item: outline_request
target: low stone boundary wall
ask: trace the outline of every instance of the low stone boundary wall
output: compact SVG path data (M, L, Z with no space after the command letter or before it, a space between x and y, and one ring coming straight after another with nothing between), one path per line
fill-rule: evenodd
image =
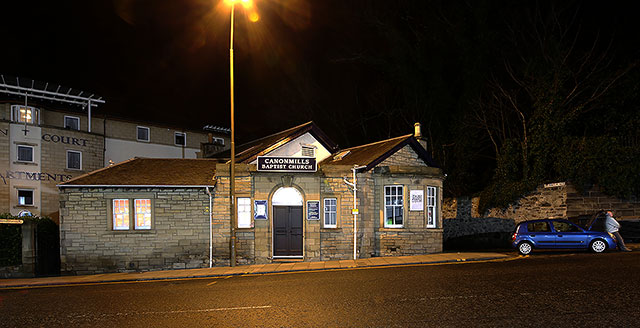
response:
M501 233L505 232L512 233L515 227L515 221L512 219L490 218L465 218L461 219L448 219L444 220L444 231L443 240L447 240L458 237L483 234L496 232Z

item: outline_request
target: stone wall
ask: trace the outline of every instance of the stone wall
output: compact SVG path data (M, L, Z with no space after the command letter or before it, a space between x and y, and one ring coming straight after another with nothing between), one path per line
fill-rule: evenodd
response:
M304 201L304 257L305 261L351 259L353 255L353 191L343 182L343 177L351 177L350 167L326 167L316 173L302 174L272 173L257 172L248 165L239 165L236 170L236 197L251 197L252 205L255 200L268 200L268 220L253 220L253 227L236 230L236 257L239 264L268 263L272 262L272 210L271 197L278 188L289 186L296 188L302 194ZM358 218L357 251L359 259L373 256L406 255L440 252L442 248L442 221L437 222L437 228L426 228L425 211L408 211L409 203L405 204L405 228L387 229L383 228L383 188L385 184L403 184L405 188L405 199L408 199L409 190L418 189L424 190L426 196L426 186L436 186L439 202L441 202L442 186L441 176L435 175L421 178L417 178L416 172L395 173L388 169L383 173L374 173L370 172L358 174L358 190L357 206L359 210ZM228 165L219 164L216 171L217 182L213 209L214 223L214 258L216 264L228 264L229 234L228 196L229 190ZM320 201L321 207L325 198L336 198L338 207L337 228L325 228L322 209L320 215L320 220L307 220L306 202L311 200Z
M374 221L376 241L375 256L395 256L434 253L442 251L442 241L443 223L441 219L442 207L442 181L436 176L394 173L393 170L387 174L374 175L375 190L374 194L377 200L374 205ZM400 184L404 186L405 200L404 208L405 220L403 228L384 228L384 185ZM423 190L426 204L426 186L433 186L437 188L436 195L437 199L436 228L426 228L426 211L409 211L409 190Z
M470 249L504 248L509 246L509 238L515 226L514 220L509 218L481 217L478 213L479 198L459 197L461 198L449 198L445 200L445 207L446 215L443 219L444 223L443 236L444 247L449 250Z
M460 217L470 217L476 218L481 217L479 213L479 197L475 197L471 198L467 197L460 197L456 198L445 198L443 202L443 218L447 219L456 218L458 217L458 213L460 213Z
M353 194L352 189L345 184L341 175L336 172L326 172L320 186L321 198L337 198L337 228L321 228L319 248L320 252L320 260L328 260L349 259L353 259L353 216L351 210L353 207ZM364 192L360 192L358 196L358 207L361 212L358 216L359 223L358 230L358 234L361 238L357 238L359 246L362 244L362 236L364 236L364 218L367 217L367 209L362 206L362 198L367 196ZM359 174L358 181L359 188L363 188L367 180L363 174ZM362 253L360 256L368 257L362 248L358 247L358 253ZM342 174L347 175L349 171L345 170ZM369 224L367 229L372 229Z
M616 217L620 219L640 219L640 199L633 196L627 199L622 199L604 194L596 186L585 192L578 192L574 186L568 184L566 189L567 197L567 216L572 217L583 215L590 215L601 210L613 210Z
M392 231L379 231L375 233L379 243L378 256L400 256L415 255L442 252L442 229L436 229L431 230L421 229L403 229Z
M10 148L9 123L7 122L0 121L0 213L10 213L10 185L8 177L6 177L6 172L10 170ZM0 112L6 105L4 104L0 104Z
M204 267L208 266L209 234L209 197L202 188L61 188L61 252L63 272L80 274L122 271ZM256 172L250 165L238 165L236 172L236 197L250 197L253 205L255 200L268 200L268 220L253 220L250 228L236 229L235 249L237 264L268 263L272 262L272 195L280 187L295 187L303 196L304 261L349 259L353 258L353 192L342 179L351 173L350 167L336 167L312 173L296 174ZM437 208L436 219L440 217L442 200L442 178L438 169L426 168L411 169L386 166L382 173L374 171L358 174L358 222L357 245L358 257L415 255L442 251L443 221L438 219L436 228L426 228L426 211L409 211L409 190L424 190L426 205L426 186L437 187ZM218 164L216 171L216 186L212 193L212 216L213 266L229 266L230 219L229 210L229 186L228 165ZM152 229L148 231L113 231L110 227L110 205L113 198L152 198ZM404 185L404 228L384 228L384 185L399 184ZM322 209L319 220L307 220L307 201L320 201L321 207L325 198L336 198L338 202L338 219L336 228L324 228Z
M640 219L640 201L635 196L628 199L621 199L603 194L597 186L585 192L579 192L569 183L560 183L552 184L539 186L536 190L526 195L506 208L492 208L482 215L477 214L477 206L479 199L465 197L445 199L443 208L444 226L444 241L448 242L457 238L484 238L489 235L496 234L504 235L512 231L517 223L527 220L550 218L572 218L582 215L591 215L601 210L613 210L619 219Z
M419 157L414 150L408 144L391 156L381 162L378 166L424 166L428 166Z
M209 216L208 210L209 198L202 188L151 188L133 189L111 188L61 188L60 200L61 273L84 274L133 270L153 270L177 268L195 268L208 266ZM150 197L153 203L152 230L115 231L110 228L111 220L108 214L112 198L132 198L135 197Z
M505 219L510 219L517 223L527 220L550 218L562 218L567 216L567 198L566 185L562 185L555 187L548 187L540 186L534 191L524 196L514 203L503 209L497 208L493 208L484 213L484 217L493 217Z
M507 239L517 223L527 220L555 217L566 217L567 206L566 201L566 191L564 185L552 187L541 186L534 191L528 194L506 208L492 208L482 215L478 211L479 197L471 198L467 197L449 198L444 201L444 230L443 239L449 249L454 244L458 247L508 247Z

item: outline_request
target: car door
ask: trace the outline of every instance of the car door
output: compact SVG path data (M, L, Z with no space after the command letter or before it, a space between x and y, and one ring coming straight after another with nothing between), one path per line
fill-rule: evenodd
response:
M588 247L588 234L581 228L567 220L552 220L552 226L554 230L555 240L557 248L584 248Z
M535 247L540 248L551 248L555 247L555 234L550 228L549 223L545 220L538 221L534 221L527 224L527 235L530 240L534 243Z

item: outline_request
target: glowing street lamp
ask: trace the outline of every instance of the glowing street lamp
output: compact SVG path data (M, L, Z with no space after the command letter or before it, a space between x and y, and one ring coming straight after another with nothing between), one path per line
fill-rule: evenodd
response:
M235 136L234 125L235 121L234 106L234 69L233 54L234 32L234 24L235 8L236 4L241 4L244 9L249 11L249 16L250 21L255 22L259 21L259 16L255 10L252 0L224 0L231 7L230 34L230 51L229 55L230 61L230 112L231 124L230 128L231 132L230 148L231 146L230 173L230 264L233 268L236 264L235 238L236 240L235 231L236 218L235 211Z

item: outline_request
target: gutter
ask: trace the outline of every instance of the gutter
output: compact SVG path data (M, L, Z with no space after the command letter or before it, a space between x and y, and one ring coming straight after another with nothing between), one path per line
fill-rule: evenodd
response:
M70 185L60 184L55 187L62 188L152 188L156 187L163 188L206 188L208 187L215 188L215 184L211 185Z
M209 214L209 268L212 268L212 240L213 236L212 231L212 200L213 196L211 192L215 190L215 184L212 188L211 186L211 191L209 190L209 186L205 187L206 192L209 196L209 206L208 210Z

